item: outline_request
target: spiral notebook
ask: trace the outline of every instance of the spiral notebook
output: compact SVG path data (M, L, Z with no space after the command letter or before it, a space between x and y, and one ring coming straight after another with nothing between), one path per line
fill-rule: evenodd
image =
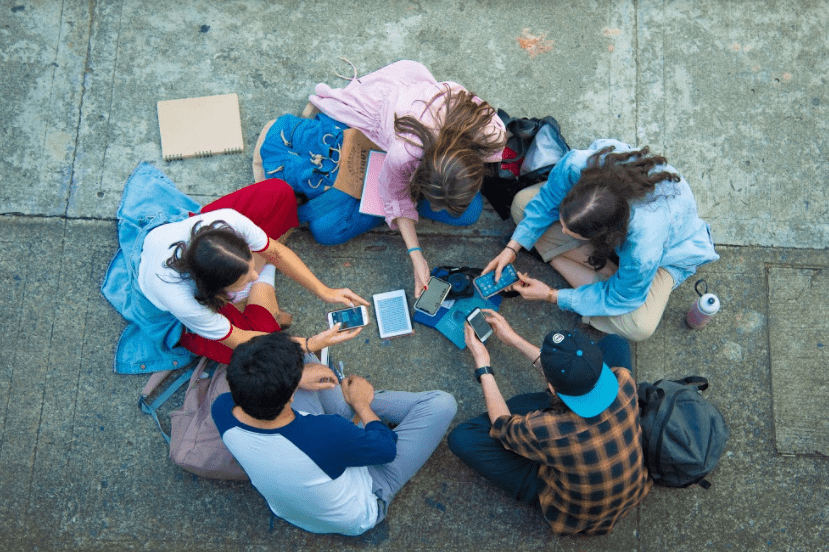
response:
M376 216L385 216L384 205L380 195L380 183L379 178L380 172L386 157L386 153L381 151L371 150L368 154L361 198L359 208L359 212L364 214Z
M173 100L159 101L157 105L163 157L165 161L230 153L241 153L244 148L238 99L237 93L221 95Z

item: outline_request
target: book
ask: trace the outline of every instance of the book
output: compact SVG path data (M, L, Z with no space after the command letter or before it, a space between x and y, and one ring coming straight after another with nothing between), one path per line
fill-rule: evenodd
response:
M373 295L377 323L381 339L413 334L413 330L407 302L404 289Z
M237 93L204 97L159 101L157 107L163 157L165 161L230 153L241 153L244 148L238 99Z
M384 217L385 213L379 189L379 174L385 159L386 153L381 151L371 150L368 154L360 204L359 208L359 212L369 215Z

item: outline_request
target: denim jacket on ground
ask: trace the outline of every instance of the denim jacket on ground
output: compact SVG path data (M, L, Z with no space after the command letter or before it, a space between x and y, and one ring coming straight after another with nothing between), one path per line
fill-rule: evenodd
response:
M184 327L171 313L160 310L144 297L137 283L140 258L146 234L160 225L185 219L192 212L198 212L201 206L181 192L159 169L148 163L141 163L127 180L117 215L119 248L107 271L102 287L102 293L119 313L129 322L117 345L114 369L116 373L146 373L183 367L195 356L178 344Z

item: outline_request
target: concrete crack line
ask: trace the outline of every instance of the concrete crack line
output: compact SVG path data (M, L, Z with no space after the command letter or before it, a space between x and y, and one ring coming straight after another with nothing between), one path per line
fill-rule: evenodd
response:
M90 0L87 27L87 45L84 63L84 67L80 81L80 99L78 107L78 111L77 122L75 130L75 139L70 166L69 184L65 200L65 206L64 215L68 214L69 205L72 195L76 188L75 183L75 166L80 140L81 125L83 118L83 109L87 91L86 86L86 78L90 71L90 62L92 43L92 33L94 14L95 0ZM61 14L61 22L63 18Z

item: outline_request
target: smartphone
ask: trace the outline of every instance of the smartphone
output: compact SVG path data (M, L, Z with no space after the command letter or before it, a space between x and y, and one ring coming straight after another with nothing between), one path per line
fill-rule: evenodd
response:
M519 280L516 270L512 264L507 264L502 271L500 280L495 281L495 272L493 271L479 277L473 281L475 285L482 297L487 298L496 294Z
M414 308L431 316L434 316L438 311L442 302L443 302L452 288L452 284L433 276L430 280L424 291L415 303Z
M329 327L331 327L338 323L342 323L338 331L343 331L367 325L369 321L368 312L365 306L359 306L348 308L330 312L327 314Z
M466 319L472 327L479 340L484 343L493 333L493 329L486 320L483 313L480 308L475 308L467 317Z

